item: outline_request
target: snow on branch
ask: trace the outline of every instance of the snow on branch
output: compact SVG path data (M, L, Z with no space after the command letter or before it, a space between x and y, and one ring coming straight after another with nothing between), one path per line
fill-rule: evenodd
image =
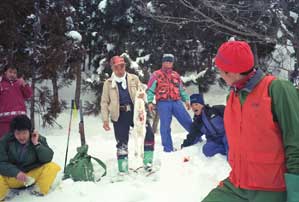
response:
M183 83L186 83L191 82L196 83L198 78L201 77L203 77L208 69L207 67L206 69L205 69L197 74L195 74L193 73L187 76L181 76L181 81L182 79Z
M80 43L82 41L82 37L80 33L76 31L72 30L72 31L66 33L66 37L67 36L71 38L76 42Z
M142 57L138 57L137 56L136 61L133 61L130 56L126 53L123 53L119 56L126 58L129 62L130 68L135 70L138 74L140 77L144 77L144 74L142 69L138 63L141 62L149 60L150 56L150 54L147 55Z

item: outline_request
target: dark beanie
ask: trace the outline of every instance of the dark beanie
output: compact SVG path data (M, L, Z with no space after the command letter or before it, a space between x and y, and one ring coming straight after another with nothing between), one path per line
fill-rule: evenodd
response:
M31 133L32 127L31 120L25 115L19 115L14 118L13 119L10 124L10 131L13 132L16 130L29 130Z
M163 54L162 61L163 62L172 62L173 64L174 60L174 55L172 54Z
M204 105L204 101L203 96L202 94L192 94L190 97L190 102L191 104L196 103L200 103L198 104Z

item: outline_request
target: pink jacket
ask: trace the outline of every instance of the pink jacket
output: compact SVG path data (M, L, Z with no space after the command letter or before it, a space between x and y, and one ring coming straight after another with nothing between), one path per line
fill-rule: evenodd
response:
M0 77L0 122L9 122L13 119L12 118L19 114L23 114L27 112L26 111L25 100L30 98L32 95L32 90L30 86L28 84L24 86L20 85L19 81L17 80L13 81L9 81L4 77Z

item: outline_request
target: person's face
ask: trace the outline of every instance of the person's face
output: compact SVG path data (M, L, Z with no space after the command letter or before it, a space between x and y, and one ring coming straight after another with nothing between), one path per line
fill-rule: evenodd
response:
M118 65L113 65L112 69L114 73L117 77L121 77L124 76L126 70L125 65L126 64L116 64Z
M162 67L167 68L172 68L173 66L173 62L170 62L166 61L162 63Z
M15 138L17 139L20 144L25 144L29 141L30 137L30 133L29 130L15 130L14 133Z
M228 86L232 86L232 84L238 81L244 77L245 76L238 74L240 73L236 73L226 72L220 69L219 68L219 73L220 75L224 80Z
M204 106L198 103L192 103L191 108L195 115L197 115L197 116L201 114L203 107Z
M4 73L5 77L9 80L15 80L17 77L17 70L14 68L8 68Z

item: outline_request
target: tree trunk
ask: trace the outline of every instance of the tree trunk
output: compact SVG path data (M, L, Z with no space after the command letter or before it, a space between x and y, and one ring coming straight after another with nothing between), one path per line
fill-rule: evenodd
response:
M36 81L34 69L36 68L32 68L32 81L31 85L32 91L32 96L30 106L30 116L32 124L32 128L35 128L35 83Z
M56 117L57 117L57 114L61 112L61 110L59 100L58 85L57 78L57 74L55 74L52 78L53 94L53 104L52 102L53 112L54 113L53 116Z
M255 67L259 67L259 58L258 57L257 46L255 42L253 45L254 62Z
M295 47L296 59L298 61L296 61L294 69L295 68L299 68L299 47L297 47L296 49Z
M91 64L93 52L93 46L95 45L92 45L92 41L90 39L89 41L89 47L87 47L88 51L88 68L89 72L91 69Z
M294 46L294 49L296 58L296 62L294 68L293 66L294 69L299 68L299 41L297 42L292 42Z

